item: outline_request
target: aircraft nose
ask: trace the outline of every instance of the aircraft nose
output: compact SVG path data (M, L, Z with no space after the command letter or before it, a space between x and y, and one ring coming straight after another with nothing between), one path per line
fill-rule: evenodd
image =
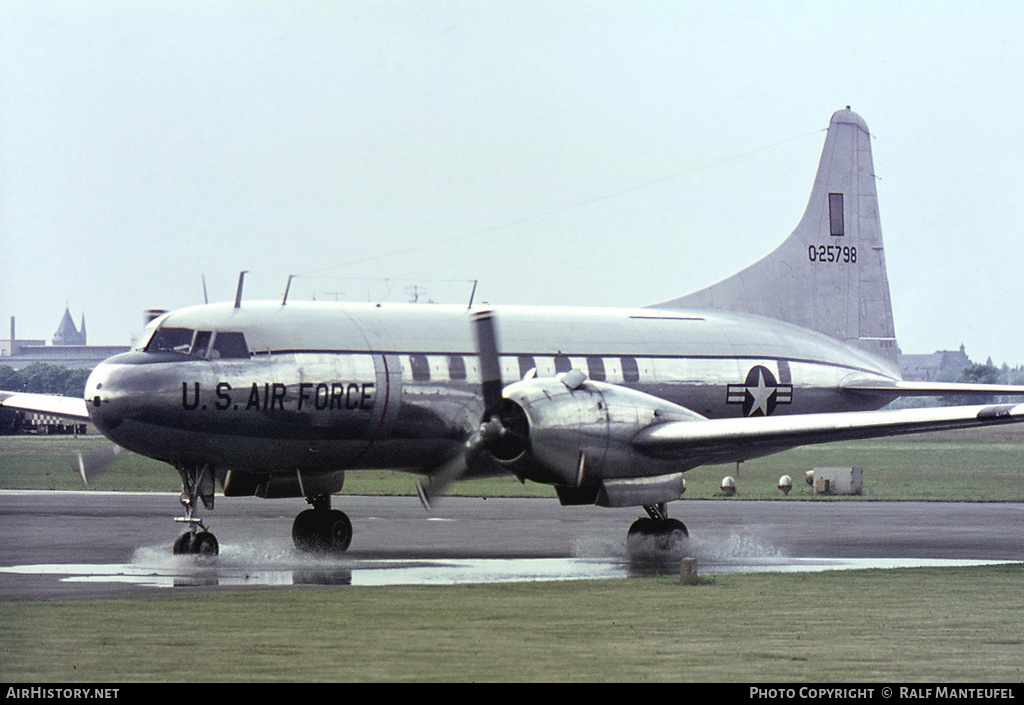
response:
M154 446L154 430L168 426L180 427L181 419L174 416L182 401L182 383L174 365L163 359L154 359L138 352L129 352L109 358L95 368L86 381L84 397L92 423L104 436L127 449L144 454Z
M92 423L105 435L109 436L108 431L117 426L109 409L112 400L118 396L116 385L112 383L111 379L114 366L105 362L99 364L91 373L87 379L84 394L87 407Z
M145 396L144 365L135 364L136 360L130 357L132 352L109 359L99 364L87 378L84 395L90 418L99 431L112 440L117 440L113 433L132 413L140 398Z

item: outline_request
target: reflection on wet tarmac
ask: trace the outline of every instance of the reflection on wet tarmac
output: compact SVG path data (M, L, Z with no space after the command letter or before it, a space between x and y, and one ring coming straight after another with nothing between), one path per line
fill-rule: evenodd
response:
M208 559L172 555L166 547L139 548L129 564L43 564L0 567L2 573L51 575L68 582L124 583L157 588L231 586L283 586L306 585L331 586L439 585L455 584L626 578L649 575L679 575L681 555L664 560L628 560L622 551L610 547L580 546L575 557L556 558L374 559L315 559L284 549L274 552L267 549L225 545L219 557ZM939 559L879 558L796 558L784 556L771 549L741 542L718 547L705 544L691 545L701 575L760 572L810 572L827 570L997 564L1008 561L974 561Z
M47 564L0 567L0 572L27 574L50 574L69 582L119 582L151 587L270 586L303 585L346 585L361 586L450 584L552 580L601 579L627 576L624 567L614 563L571 558L567 559L505 559L355 561L317 568L280 566L258 568L234 566L214 561L203 563L151 566L123 564Z

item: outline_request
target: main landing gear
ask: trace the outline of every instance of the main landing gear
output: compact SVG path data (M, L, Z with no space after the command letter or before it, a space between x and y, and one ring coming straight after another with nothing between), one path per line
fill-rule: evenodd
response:
M173 544L173 554L178 555L194 555L202 557L216 556L219 552L218 541L196 514L196 500L200 500L206 509L212 510L214 505L214 481L212 468L206 464L201 466L177 466L182 481L183 489L180 499L186 515L175 519L175 521L189 524L189 530L182 534Z
M631 526L627 535L627 552L631 560L660 560L681 559L688 550L688 530L682 521L668 517L665 504L643 506L649 516L638 519Z
M298 514L293 524L292 535L296 548L303 551L330 554L340 554L348 549L352 538L352 524L345 513L330 508L330 495L321 495L306 499L313 507Z

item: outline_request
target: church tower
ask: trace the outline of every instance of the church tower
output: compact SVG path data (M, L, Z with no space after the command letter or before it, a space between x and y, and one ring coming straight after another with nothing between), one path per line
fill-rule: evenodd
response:
M82 317L82 327L81 332L77 329L71 317L69 310L66 308L64 314L57 330L53 337L52 342L54 346L86 345L86 339L84 313Z

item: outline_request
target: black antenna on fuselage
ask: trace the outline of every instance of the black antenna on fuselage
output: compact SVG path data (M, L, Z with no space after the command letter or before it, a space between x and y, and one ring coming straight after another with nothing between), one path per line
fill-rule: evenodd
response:
M234 308L240 308L242 296L243 288L244 277L248 270L240 272L236 294L234 305Z

